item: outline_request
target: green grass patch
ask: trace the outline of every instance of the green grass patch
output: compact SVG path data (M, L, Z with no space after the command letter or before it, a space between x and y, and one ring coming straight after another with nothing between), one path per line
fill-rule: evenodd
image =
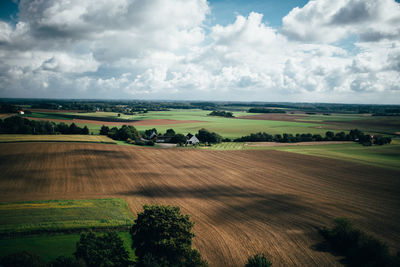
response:
M0 257L13 253L19 252L24 250L33 252L47 261L51 261L60 256L72 256L76 249L76 244L79 240L80 236L77 232L72 234L60 234L48 235L44 234L40 235L11 238L0 239ZM132 260L136 258L133 250L132 249L132 239L129 232L125 231L122 231L117 233L123 241L125 247L129 253Z
M0 203L0 235L15 235L27 233L55 232L70 231L78 231L89 228L122 228L131 226L134 220L134 216L129 209L127 203L121 199L92 199L88 200L63 200L35 201L4 203Z
M273 149L278 150L303 154L333 158L362 163L375 166L395 169L400 170L400 145L393 145L395 144L380 146L365 146L355 143L351 143L349 144L319 145L307 146L278 147L274 147Z

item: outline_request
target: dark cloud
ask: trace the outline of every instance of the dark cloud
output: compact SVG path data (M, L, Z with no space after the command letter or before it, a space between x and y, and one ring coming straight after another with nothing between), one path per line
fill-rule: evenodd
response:
M372 19L376 16L375 11L376 6L371 6L371 2L362 0L363 1L351 1L345 6L338 10L336 14L333 15L331 19L330 24L334 25L357 24L368 21Z

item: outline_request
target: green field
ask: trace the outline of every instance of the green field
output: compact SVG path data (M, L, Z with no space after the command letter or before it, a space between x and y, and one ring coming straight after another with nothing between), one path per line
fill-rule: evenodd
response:
M115 141L110 138L106 136L100 135L40 135L18 134L0 134L0 143L9 142L81 142L100 143L115 144Z
M19 252L23 250L33 252L42 257L46 261L50 261L60 256L72 256L76 249L76 243L79 241L80 235L76 233L72 234L65 234L43 235L28 236L9 239L0 239L0 257L13 253ZM123 241L125 247L129 253L132 260L135 260L135 254L131 247L132 245L132 239L129 232L117 232Z
M62 117L63 115L86 116L139 120L137 121L168 119L182 121L197 121L189 123L165 124L161 125L151 124L145 126L141 125L135 126L139 130L144 130L152 128L156 128L159 132L164 132L171 127L178 133L187 134L188 132L195 133L201 128L205 128L211 131L214 131L227 138L235 138L262 131L272 134L292 133L290 134L302 133L323 134L329 130L337 132L357 128L366 132L394 135L400 130L400 119L394 116L390 117L375 117L363 114L336 114L326 115L318 114L314 115L306 114L295 114L295 116L299 116L298 121L255 120L243 119L238 119L238 117L249 115L257 115L257 113L248 113L244 111L234 111L233 114L236 118L226 118L222 117L208 116L211 111L207 110L193 109L174 109L167 111L151 111L147 113L132 115L126 115L122 114L118 118L118 113L110 112L74 113L69 112L63 113L49 113L37 112L27 116L33 117L51 119L68 119ZM77 123L80 127L87 125L91 133L98 134L102 123L100 122L87 124Z
M121 199L92 199L88 200L63 200L35 201L4 203L0 203L0 234L5 235L10 235L37 232L56 232L86 229L89 228L104 228L127 227L133 225L134 217L125 201Z
M294 146L249 146L242 142L223 143L214 145L210 147L199 147L203 149L216 150L276 150L325 157L346 160L360 163L388 168L400 169L400 142L394 139L393 144L381 146L363 146L357 143L335 144L314 145Z

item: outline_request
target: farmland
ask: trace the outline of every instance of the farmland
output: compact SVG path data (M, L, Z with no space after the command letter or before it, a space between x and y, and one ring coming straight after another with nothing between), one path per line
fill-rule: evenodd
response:
M126 115L113 112L92 112L88 113L66 112L34 112L30 115L25 115L31 119L38 119L69 123L75 122L80 127L87 125L91 133L98 134L101 125L118 126L125 124L134 126L139 130L143 130L151 128L155 128L160 132L164 132L171 127L178 133L186 134L189 132L194 133L203 128L216 132L224 137L231 138L237 138L251 133L264 131L270 134L281 134L284 132L293 134L301 133L324 134L327 130L336 131L346 131L356 128L367 132L392 135L396 135L400 128L400 120L396 117L384 117L386 116L375 117L368 114L330 114L329 116L320 114L312 115L304 113L286 114L265 114L249 113L242 111L233 111L234 118L229 118L209 116L210 111L206 110L193 109L177 110L172 109L168 111L150 111L146 113L133 115Z
M72 256L76 249L76 244L80 237L79 233L60 233L62 234L40 235L34 235L0 239L0 257L13 253L24 250L33 252L42 257L44 260L49 261L53 260L60 256ZM124 242L124 246L130 254L131 259L135 259L134 253L131 248L132 241L129 232L120 231L118 234Z
M101 143L105 143L112 144L116 142L106 136L96 135L39 135L17 134L0 134L0 143L13 142L78 142Z
M248 255L261 251L269 253L275 266L339 266L338 258L327 252L319 251L312 247L322 240L317 231L318 227L329 225L334 217L343 216L349 217L362 229L386 242L393 251L399 250L400 226L399 208L400 204L400 170L383 165L375 166L350 160L342 160L282 151L260 149L229 151L190 149L149 149L101 144L61 143L0 143L0 166L2 173L0 184L0 201L24 201L66 199L124 198L134 215L141 210L143 204L150 203L177 205L195 221L195 234L194 245L209 262L211 266L243 266ZM381 155L394 153L394 159L398 150L390 145L393 151L382 151ZM284 149L297 149L301 148L288 146ZM338 150L347 144L338 144ZM357 156L366 152L360 151Z
M385 146L362 146L353 142L325 142L325 144L320 144L324 142L315 142L310 145L310 142L298 143L274 143L270 142L266 144L258 142L251 143L235 142L216 144L209 147L201 147L202 149L213 150L272 150L283 151L329 158L346 160L381 167L400 169L400 145L395 140L393 144Z
M209 116L210 111L198 110L172 110L170 111L157 111L140 114L133 116L124 116L122 117L131 120L138 120L135 122L110 122L78 119L81 113L75 113L76 118L72 120L63 117L61 112L56 118L53 114L39 113L33 113L29 118L37 118L60 122L70 123L74 122L80 126L87 125L92 132L97 133L102 125L116 126L124 124L133 125L139 130L143 130L155 127L159 131L164 132L171 127L178 133L186 134L190 132L194 133L203 128L219 133L224 137L235 138L255 132L260 131L265 131L272 134L276 134L284 132L291 133L325 133L327 129L319 129L326 125L318 124L320 123L288 121L240 119L241 116L249 115L248 113L242 112L233 112L237 118L228 118ZM96 113L82 113L88 116L102 116L106 118L117 118L117 113L107 112L100 112ZM66 114L71 115L71 113Z
M0 235L11 234L41 232L58 232L68 230L94 228L108 228L129 226L133 221L133 216L130 212L125 202L121 199L92 199L88 200L60 200L38 201L31 201L8 203L0 203Z

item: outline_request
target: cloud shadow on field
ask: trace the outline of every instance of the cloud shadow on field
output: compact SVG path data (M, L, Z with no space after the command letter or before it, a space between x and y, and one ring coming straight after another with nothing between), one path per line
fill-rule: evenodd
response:
M279 220L272 216L283 214L300 215L306 211L310 211L312 207L308 205L302 199L297 196L288 194L275 194L266 192L262 192L256 189L248 187L222 186L206 186L195 188L172 186L163 185L157 186L145 186L137 190L120 192L121 195L128 196L140 196L154 198L169 198L173 199L180 198L198 198L200 202L204 201L205 205L199 204L207 210L207 200L213 201L213 208L209 208L209 212L212 219L218 223L223 224L228 221L247 221L251 220L268 221ZM214 203L218 201L221 203Z

